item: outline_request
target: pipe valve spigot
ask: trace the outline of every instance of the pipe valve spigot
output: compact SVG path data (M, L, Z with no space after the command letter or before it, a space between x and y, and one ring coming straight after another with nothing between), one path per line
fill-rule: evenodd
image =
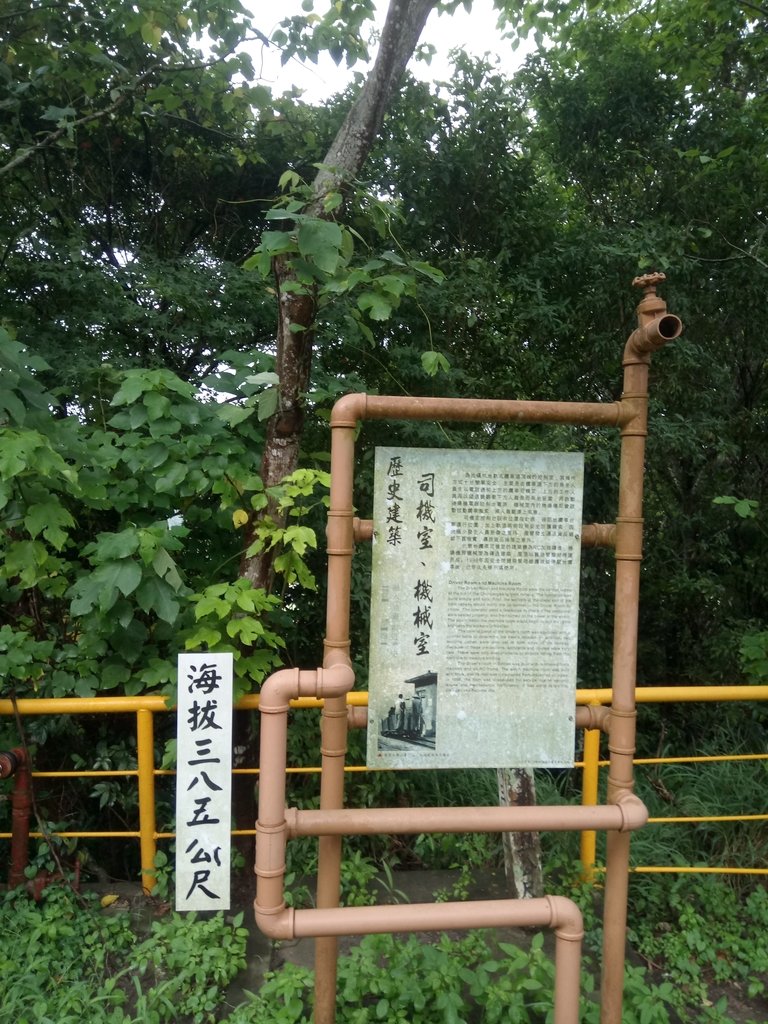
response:
M643 288L645 295L656 295L656 286L666 280L666 275L662 272L652 272L647 274L641 275L634 278L632 283L634 287Z
M638 327L630 336L625 350L624 365L637 361L646 362L651 354L680 335L683 328L682 321L676 315L668 313L665 301L656 291L657 286L667 279L663 272L653 272L633 278L633 285L643 289L643 296L637 307Z

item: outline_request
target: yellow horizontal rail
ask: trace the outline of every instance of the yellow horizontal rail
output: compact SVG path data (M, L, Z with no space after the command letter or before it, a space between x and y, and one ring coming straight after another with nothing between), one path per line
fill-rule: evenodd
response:
M768 875L768 868L713 867L703 866L636 866L630 868L630 873L681 874L708 874L731 875L750 875L763 876Z
M645 686L637 687L635 693L636 704L658 703L742 701L768 701L768 686L754 685L665 686ZM577 705L598 704L609 705L612 700L612 688L586 689L579 688L576 692L576 701Z
M137 769L105 770L62 771L33 771L31 774L33 778L78 778L101 777L125 777L138 776L139 772Z
M30 838L42 839L52 835L58 838L87 838L91 839L100 838L141 838L141 831L135 831L52 831L45 834L39 831L31 831L28 833ZM12 833L0 833L0 838L7 839L12 838Z
M21 715L67 714L106 714L132 712L143 710L160 713L172 710L173 706L163 695L124 697L19 698L15 703L16 708ZM768 701L768 686L728 685L710 685L706 686L661 686L639 687L635 690L637 704L695 702ZM576 705L610 705L612 698L612 688L578 689L576 693ZM259 710L259 694L248 694L235 703L236 710ZM293 708L319 708L323 706L323 699L304 697L289 702ZM353 706L368 706L368 695L367 691L352 691L347 696L347 703ZM14 715L14 701L3 698L0 702L0 715Z
M768 821L768 814L743 814L740 815L685 816L659 817L648 817L648 824L704 823L711 822L738 822L761 821Z
M0 699L0 715L14 716L14 706L20 715L73 714L98 714L133 713L142 710L154 713L163 713L173 710L174 706L164 695L122 697L20 698L16 700ZM235 704L236 710L259 710L259 694L249 694L239 699ZM322 708L324 703L321 698L304 697L289 701L292 708ZM368 706L368 691L354 691L347 694L347 703L352 706Z

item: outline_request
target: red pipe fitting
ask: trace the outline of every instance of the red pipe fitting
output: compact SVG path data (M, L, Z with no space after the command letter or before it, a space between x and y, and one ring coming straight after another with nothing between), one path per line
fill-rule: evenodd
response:
M14 748L10 751L0 752L0 778L15 777L12 799L12 823L11 860L8 878L8 888L15 888L25 883L25 872L28 865L29 820L32 807L31 786L31 773L26 752L24 748Z

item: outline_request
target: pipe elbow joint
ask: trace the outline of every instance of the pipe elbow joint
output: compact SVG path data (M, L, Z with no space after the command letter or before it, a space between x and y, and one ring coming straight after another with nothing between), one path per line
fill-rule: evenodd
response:
M283 904L275 909L262 907L255 900L254 907L256 925L263 935L274 940L291 940L295 938L295 926L294 922L295 914L294 908L287 907Z
M259 709L263 714L285 714L289 708L289 701L300 696L335 697L344 695L354 687L355 675L349 662L340 662L327 668L305 671L296 668L279 670L268 677L261 689L259 697Z
M622 822L619 828L619 832L625 832L638 830L647 824L649 813L647 807L636 794L626 791L615 801L620 810L622 818Z
M678 337L682 334L683 325L681 319L674 314L665 313L655 319L633 331L628 340L625 350L625 363L635 361L639 358L643 359Z
M282 713L287 712L289 705L289 700L298 696L299 686L300 670L295 668L285 668L272 673L264 682L259 693L259 710L263 713Z
M333 407L331 415L331 427L356 427L359 421L365 418L367 402L367 394L360 392L348 394L337 400Z
M581 942L584 936L583 917L580 909L575 902L567 897L556 895L545 896L550 908L550 927L554 930L557 937L566 941Z

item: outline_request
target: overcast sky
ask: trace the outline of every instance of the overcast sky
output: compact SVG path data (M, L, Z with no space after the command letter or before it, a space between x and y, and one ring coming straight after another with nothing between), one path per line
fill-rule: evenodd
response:
M435 45L437 52L430 65L413 61L408 69L419 78L427 80L445 80L450 75L449 52L456 47L463 47L472 54L482 57L487 51L500 57L503 69L510 73L524 60L524 47L513 50L510 40L504 40L496 25L498 14L493 8L492 0L473 0L473 10L469 15L461 6L454 15L438 17L436 11L430 16L420 42ZM297 60L291 61L281 69L279 52L263 47L255 56L258 71L259 61L263 60L262 79L279 92L295 84L304 89L306 98L313 101L323 99L344 88L352 74L343 66L338 69L329 57L322 58L317 65L303 65ZM259 19L256 23L268 35L284 17L302 13L301 0L282 0L280 14L272 19ZM379 26L383 22L387 5L386 0L378 0ZM319 13L326 9L325 0L316 0L316 9ZM361 65L355 70L365 70Z

